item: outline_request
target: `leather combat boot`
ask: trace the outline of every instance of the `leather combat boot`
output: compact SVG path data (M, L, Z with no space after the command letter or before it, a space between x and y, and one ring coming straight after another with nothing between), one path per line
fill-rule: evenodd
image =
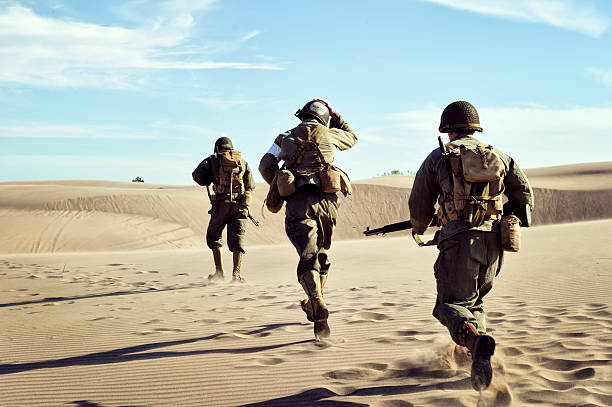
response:
M212 250L215 267L216 270L214 274L210 274L207 279L211 280L224 279L224 276L222 262L221 248L214 248Z
M476 328L472 323L466 322L461 327L458 334L458 341L460 345L467 347L471 354L473 360L471 370L471 382L474 389L478 391L484 390L490 385L492 378L492 369L490 359L494 352L495 348L495 340L491 336L478 332Z
M240 274L242 258L243 253L240 251L236 251L234 252L233 253L233 266L232 281L235 282L245 282L245 280Z
M321 282L319 274L315 271L309 271L304 273L299 277L299 281L307 295L309 297L301 301L301 308L306 314L308 320L314 322L314 334L317 339L330 337L330 329L327 321L329 314L329 312L325 303L322 298L321 287Z

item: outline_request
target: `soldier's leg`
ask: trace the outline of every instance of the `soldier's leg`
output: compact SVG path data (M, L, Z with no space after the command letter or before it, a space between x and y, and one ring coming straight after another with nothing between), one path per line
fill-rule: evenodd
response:
M206 234L206 238L207 246L212 250L215 267L215 273L208 276L211 279L223 278L223 269L221 251L222 244L221 241L222 233L224 226L224 214L221 206L215 203L210 211L211 215L211 219L210 219Z
M499 273L503 260L503 251L501 247L500 239L497 233L484 233L484 238L486 258L486 264L481 265L477 286L479 295L471 311L477 320L477 328L479 332L486 333L486 320L483 299L492 289L495 276Z
M318 254L317 253L320 269L321 289L323 294L331 264L329 260L328 251L331 246L332 236L337 220L338 213L337 198L335 194L323 194L324 198L315 208L316 215L318 223L318 238L317 240Z
M307 189L299 190L287 199L285 225L285 232L294 246L299 256L297 271L298 280L307 295L307 299L302 301L302 308L305 312L309 320L319 320L327 318L327 309L323 301L321 289L320 266L318 258L318 222L314 215L313 207L317 204L321 196L320 192Z
M317 254L317 233L317 225L315 220L311 219L300 219L302 220L286 221L285 228L287 235L294 246L299 256L299 260L297 268L297 273L298 279L310 301L317 300L322 300L320 273L319 274L320 267Z
M487 232L467 231L444 241L439 245L440 252L434 267L438 293L436 305L433 314L443 324L447 327L454 341L460 343L458 336L459 329L466 323L471 323L480 330L479 320L472 311L477 312L481 310L476 304L481 299L479 290L478 281L482 266L486 264L486 246L483 234Z
M247 224L247 217L244 209L235 208L235 212L232 214L228 224L227 241L229 250L233 252L233 268L232 277L234 281L244 281L241 275L241 270L242 256L245 252L244 243Z

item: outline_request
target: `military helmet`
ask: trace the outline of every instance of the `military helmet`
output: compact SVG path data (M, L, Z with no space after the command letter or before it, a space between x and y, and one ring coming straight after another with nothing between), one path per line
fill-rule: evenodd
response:
M468 102L464 101L455 101L447 106L442 113L439 129L440 133L446 133L458 131L466 131L473 130L481 132L484 131L480 125L478 112L474 106Z
M227 150L231 150L233 149L233 145L231 141L228 137L222 137L216 140L214 148L215 149L215 153L220 151Z
M314 118L318 120L322 125L327 125L330 117L330 113L328 108L325 104L320 101L316 100L312 100L305 104L303 108L298 110L295 114L295 116L302 120L305 116L309 116Z

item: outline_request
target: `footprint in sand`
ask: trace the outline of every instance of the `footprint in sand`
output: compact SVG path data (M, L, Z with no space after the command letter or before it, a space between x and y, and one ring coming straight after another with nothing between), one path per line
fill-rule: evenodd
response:
M154 328L154 331L159 332L185 332L184 330L176 328Z
M347 323L359 323L378 322L387 320L391 320L392 318L386 314L374 312L361 312L356 314L355 314L346 319Z
M171 310L171 312L176 313L186 313L193 312L197 311L191 308L181 308L177 309Z
M261 365L267 366L271 366L278 365L285 362L285 360L281 358L275 357L271 357L267 358L262 358L257 360L257 362Z

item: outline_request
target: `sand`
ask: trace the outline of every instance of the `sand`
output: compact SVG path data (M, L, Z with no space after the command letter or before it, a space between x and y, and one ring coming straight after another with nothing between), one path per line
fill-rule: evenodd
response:
M262 216L258 209L253 211L263 224L261 228L250 227L243 271L248 283L209 282L206 277L212 270L212 258L203 241L202 230L207 222L205 193L196 187L86 181L0 183L0 315L3 331L0 337L0 406L363 406L612 406L611 284L612 280L612 221L606 201L612 189L610 177L600 176L611 167L604 162L581 172L573 166L541 170L531 181L537 189L549 193L550 201L542 199L540 225L523 231L522 252L506 254L505 265L485 303L490 331L499 343L493 359L495 374L491 388L479 394L470 387L468 355L451 342L445 329L430 315L436 295L432 267L438 250L417 247L407 235L359 238L365 225L377 225L407 218L407 187L368 180L356 184L355 196L342 201L342 217L332 249L332 266L326 297L331 313L332 337L317 343L297 301L304 296L295 278L296 254L283 235L281 214ZM261 204L266 188L258 187L255 206ZM579 213L586 208L600 208L604 212ZM231 263L230 253L223 251L226 266Z

